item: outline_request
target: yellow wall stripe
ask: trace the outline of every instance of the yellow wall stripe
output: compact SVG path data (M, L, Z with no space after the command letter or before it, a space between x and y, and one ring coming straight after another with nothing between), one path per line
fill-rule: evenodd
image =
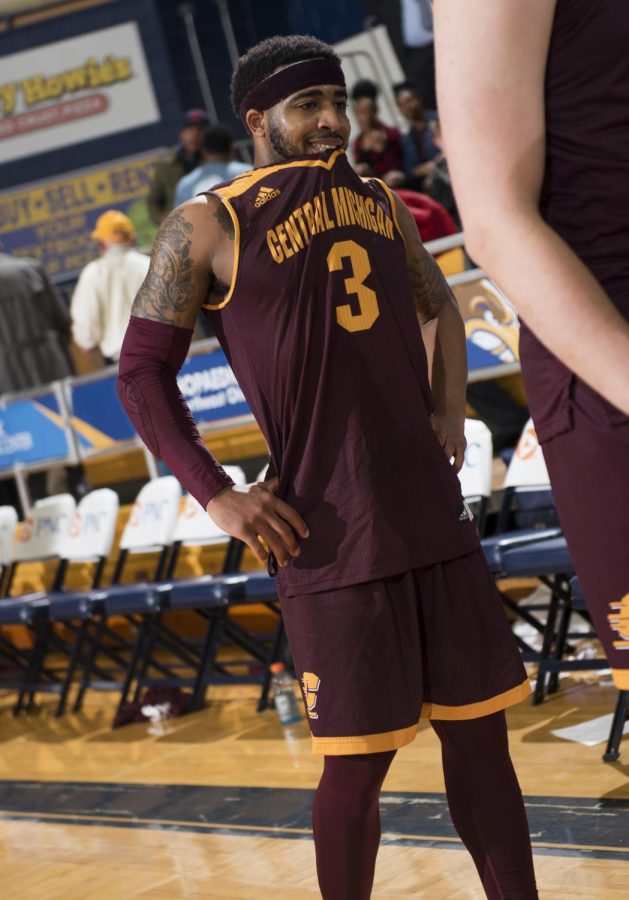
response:
M105 448L115 446L117 442L101 431L72 415L71 422L74 430L90 441L94 447ZM63 417L39 403L32 404L37 410L60 428L63 429L65 425Z

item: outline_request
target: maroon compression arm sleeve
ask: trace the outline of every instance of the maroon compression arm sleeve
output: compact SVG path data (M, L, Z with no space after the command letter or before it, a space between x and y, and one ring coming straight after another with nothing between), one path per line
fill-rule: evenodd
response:
M207 449L200 436L191 413L178 387L176 377L188 353L192 336L192 330L132 316L124 339L119 362L119 375L116 387L120 401L140 436L151 452L163 460L171 471L203 507L222 489L234 483Z

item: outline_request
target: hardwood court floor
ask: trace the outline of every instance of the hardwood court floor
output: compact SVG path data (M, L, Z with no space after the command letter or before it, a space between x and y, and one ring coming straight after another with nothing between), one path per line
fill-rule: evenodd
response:
M299 900L318 897L309 827L310 794L318 779L321 761L311 755L305 722L287 732L278 723L274 710L255 714L255 687L212 688L206 711L154 726L137 723L111 732L112 698L92 692L83 714L54 719L52 702L44 698L38 714L14 720L10 711L11 696L0 694L0 897L4 900L121 900L129 898L236 900ZM541 899L620 900L629 894L629 738L625 739L621 760L612 766L601 763L602 745L589 747L553 736L551 732L610 712L616 696L611 686L562 680L561 692L536 709L525 703L509 712L512 752L527 802ZM445 806L437 742L430 728L423 725L414 744L398 753L382 793L383 834L373 898L482 899L473 865L453 833Z

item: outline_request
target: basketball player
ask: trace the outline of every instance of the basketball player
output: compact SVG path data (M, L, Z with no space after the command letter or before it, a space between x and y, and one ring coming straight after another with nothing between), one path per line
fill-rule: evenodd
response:
M629 690L629 238L629 16L625 0L538 0L524 4L516 0L482 0L472 5L462 0L435 3L441 112L455 188L470 253L499 284L522 315L520 351L527 396L545 458L562 525L598 633L604 645L618 689Z
M324 900L366 900L370 895L380 834L378 797L396 750L414 740L420 716L429 718L441 741L449 805L455 825L473 857L488 897L537 898L525 809L508 750L504 709L529 695L528 682L496 592L479 550L478 533L463 504L456 474L464 454L465 337L459 311L435 263L422 246L411 215L382 182L357 177L345 155L349 134L344 76L335 51L312 37L274 37L254 47L240 60L232 79L232 103L254 138L255 169L176 209L163 224L154 248L150 273L137 296L120 364L119 396L152 452L159 454L225 531L245 541L275 574L292 654L301 683L315 751L324 756L324 772L316 795L313 820L319 882ZM195 315L205 308L271 450L270 476L265 483L236 489L202 443L174 379L188 351ZM420 324L433 329L432 393Z

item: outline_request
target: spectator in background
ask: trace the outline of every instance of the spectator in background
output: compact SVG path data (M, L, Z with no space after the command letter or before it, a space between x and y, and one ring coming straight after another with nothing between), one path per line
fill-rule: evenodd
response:
M360 176L377 176L393 187L404 182L403 160L399 132L394 128L383 124L378 118L378 107L377 102L378 86L369 79L361 79L355 84L351 95L355 117L360 130L353 147L354 167Z
M432 172L425 177L425 189L429 196L440 204L449 212L457 227L457 230L461 230L461 223L456 204L447 161L445 154L439 119L430 119L428 125L432 141L437 148L440 155L434 158L435 165Z
M402 188L396 190L397 194L411 212L417 226L422 242L426 243L437 239L455 234L458 229L453 219L444 206L427 195Z
M213 185L232 179L238 175L251 169L251 165L234 160L233 141L233 135L230 129L221 123L207 127L204 134L201 164L178 182L176 188L174 205L177 206L202 192L209 190Z
M393 91L400 113L409 123L409 130L402 137L401 142L404 168L406 179L403 186L413 190L426 192L426 179L434 174L435 169L442 156L440 149L435 143L430 132L429 122L421 96L415 84L407 81L393 85Z
M385 25L394 48L406 77L416 85L420 98L428 110L436 109L435 84L434 38L433 29L432 0L366 0L366 4L372 13Z
M0 242L0 394L30 388L75 374L68 351L70 319L66 305L54 288L40 263L34 259L13 257L5 253ZM33 500L61 490L72 490L75 495L82 480L81 466L60 470L32 473L28 477L29 490ZM22 518L26 515L12 478L0 481L0 503L14 505Z
M0 393L24 389L66 377L74 373L68 352L68 341L70 330L70 318L65 304L54 288L40 263L34 259L13 257L5 253L0 243Z
M149 257L135 250L135 232L133 224L127 216L116 210L108 210L98 218L92 238L98 242L99 259L89 262L82 271L73 294L70 309L72 320L72 333L75 343L84 350L88 351L98 347L107 363L117 361L128 322L133 301L148 271Z
M185 113L179 132L178 144L161 160L157 163L147 199L149 212L154 224L159 226L168 213L173 209L176 186L180 179L194 170L202 161L202 151L204 130L208 123L208 118L204 110L194 109Z

